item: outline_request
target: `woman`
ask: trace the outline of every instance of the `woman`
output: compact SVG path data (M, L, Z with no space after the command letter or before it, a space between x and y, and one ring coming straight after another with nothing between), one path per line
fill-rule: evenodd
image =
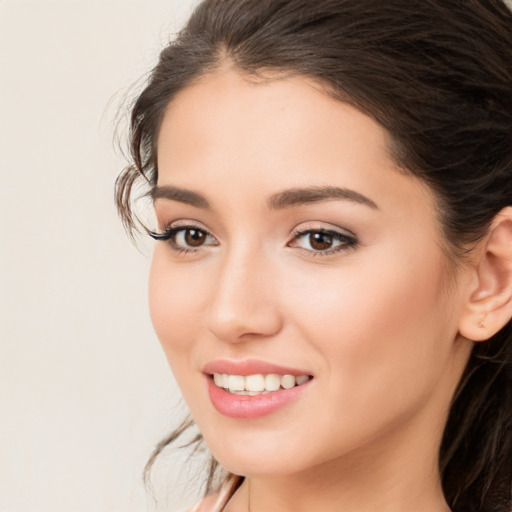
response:
M133 163L117 180L117 203L123 220L131 231L137 222L130 205L132 187L142 176L147 180L159 227L147 230L156 241L150 280L150 308L154 326L194 420L213 456L208 488L211 493L216 470L225 484L193 509L231 512L370 511L384 512L511 511L512 453L512 14L499 0L207 0L200 4L176 40L163 50L147 86L132 108L130 144ZM188 427L191 421L159 446L151 460Z

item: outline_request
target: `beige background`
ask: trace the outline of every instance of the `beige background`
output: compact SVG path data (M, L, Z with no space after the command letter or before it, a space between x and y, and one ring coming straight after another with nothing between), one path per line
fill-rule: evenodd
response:
M0 510L18 512L80 512L165 510L180 510L194 500L192 487L183 481L163 486L163 479L173 482L182 464L171 459L160 472L160 488L167 487L169 496L159 491L160 504L146 498L141 479L143 464L155 444L177 421L175 405L178 395L147 314L146 283L151 244L140 254L126 238L113 207L112 184L124 161L114 151L112 141L115 111L126 89L151 67L164 42L190 10L191 1L36 1L4 0L0 2L0 235Z

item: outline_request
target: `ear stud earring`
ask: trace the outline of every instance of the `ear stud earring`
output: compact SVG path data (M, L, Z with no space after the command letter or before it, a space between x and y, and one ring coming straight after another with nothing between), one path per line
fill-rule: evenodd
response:
M477 325L479 328L483 328L484 330L486 328L485 317L484 318L484 319L480 321Z

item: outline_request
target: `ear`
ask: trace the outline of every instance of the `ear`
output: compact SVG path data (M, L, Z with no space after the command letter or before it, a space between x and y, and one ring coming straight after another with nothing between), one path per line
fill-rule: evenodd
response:
M495 217L480 249L476 250L479 255L473 268L475 274L469 292L467 301L459 321L459 331L462 336L473 341L481 341L489 339L504 326L512 318L512 207L506 207Z

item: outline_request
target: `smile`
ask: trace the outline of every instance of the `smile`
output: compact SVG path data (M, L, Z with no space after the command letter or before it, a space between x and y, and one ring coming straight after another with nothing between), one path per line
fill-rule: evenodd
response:
M298 368L283 366L267 361L253 359L237 360L220 359L207 363L203 368L209 396L212 405L222 415L239 419L255 419L275 412L296 401L307 392L314 380L314 375L304 368Z
M300 386L309 380L311 376L305 375L296 376L287 374L281 375L273 373L269 374L256 374L244 376L219 373L214 373L213 376L215 385L231 393L241 395L254 396L264 394L282 389L290 389L296 386Z

